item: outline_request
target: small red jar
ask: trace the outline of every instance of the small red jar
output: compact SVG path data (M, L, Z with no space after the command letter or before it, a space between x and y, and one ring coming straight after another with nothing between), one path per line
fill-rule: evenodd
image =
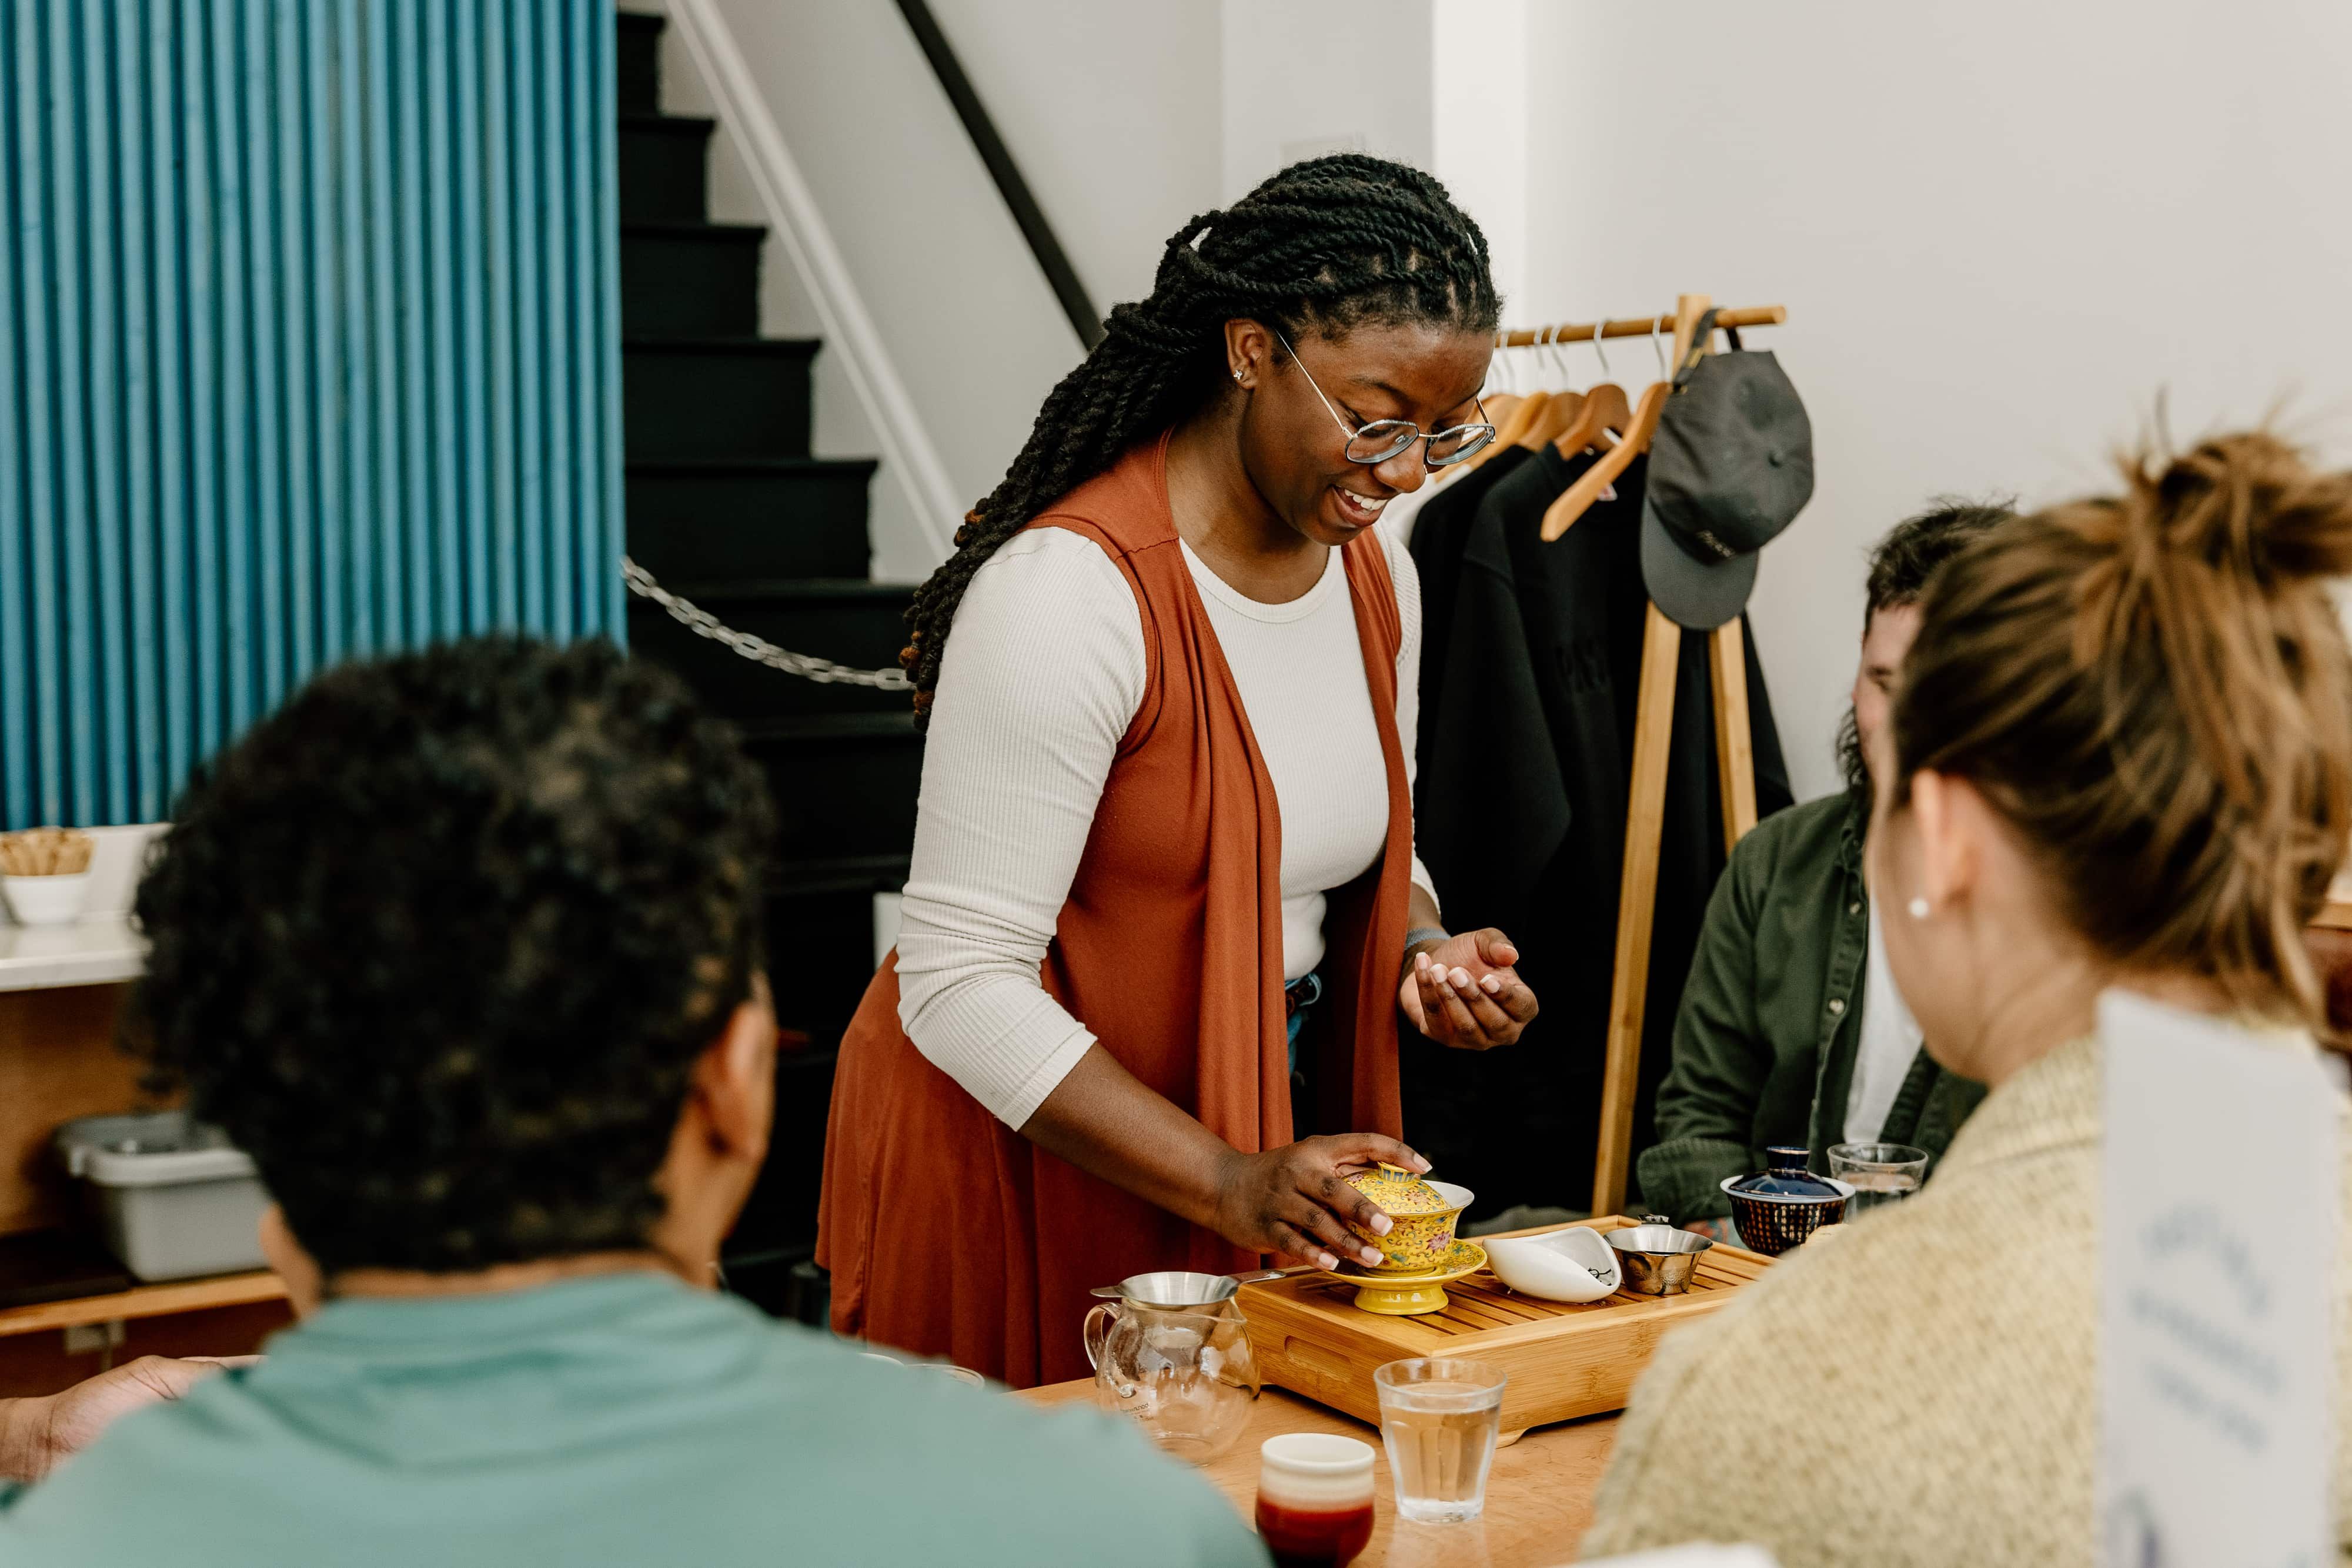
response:
M1324 1434L1286 1434L1267 1439L1261 1448L1261 1470L1255 1514L1258 1530L1278 1568L1342 1568L1364 1550L1371 1536L1374 1521L1373 1448L1357 1439Z

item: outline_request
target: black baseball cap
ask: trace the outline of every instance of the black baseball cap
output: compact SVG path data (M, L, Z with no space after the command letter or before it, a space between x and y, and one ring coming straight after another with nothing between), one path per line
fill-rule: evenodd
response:
M1641 559L1647 592L1664 613L1684 627L1705 630L1721 626L1742 612L1753 588L1761 548L1788 527L1810 498L1814 485L1810 419L1793 387L1770 352L1736 351L1701 356L1678 375L1652 438L1641 534ZM1703 325L1698 341L1706 342L1711 321Z

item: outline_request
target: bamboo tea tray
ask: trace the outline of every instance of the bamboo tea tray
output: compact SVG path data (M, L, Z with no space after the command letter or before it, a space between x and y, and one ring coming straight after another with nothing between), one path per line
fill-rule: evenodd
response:
M1263 1379L1376 1426L1380 1417L1371 1374L1387 1361L1423 1356L1474 1356L1508 1374L1501 1420L1505 1431L1621 1409L1664 1333L1718 1309L1772 1265L1769 1258L1719 1243L1703 1254L1689 1292L1660 1299L1622 1291L1588 1304L1557 1302L1513 1292L1486 1268L1445 1287L1450 1304L1439 1312L1412 1317L1381 1316L1355 1307L1356 1287L1310 1270L1242 1287L1238 1299ZM1603 1233L1637 1223L1621 1216L1579 1222ZM1546 1227L1508 1235L1534 1235L1570 1227Z

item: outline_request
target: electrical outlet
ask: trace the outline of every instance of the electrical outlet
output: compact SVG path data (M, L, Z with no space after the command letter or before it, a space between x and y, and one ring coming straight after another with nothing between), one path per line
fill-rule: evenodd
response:
M64 1330L65 1351L68 1355L100 1353L119 1348L126 1342L126 1322L122 1320L109 1320L102 1322L68 1326Z

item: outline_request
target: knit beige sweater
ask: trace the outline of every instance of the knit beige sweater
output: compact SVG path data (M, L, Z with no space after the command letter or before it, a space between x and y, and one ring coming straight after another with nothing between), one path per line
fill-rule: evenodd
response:
M1926 1190L1787 1259L1718 1315L1671 1335L1637 1385L1581 1551L1589 1557L1695 1540L1757 1542L1791 1567L2091 1563L2094 1558L2100 1077L2098 1046L2086 1040L2053 1051L1995 1090L1961 1131ZM2337 1444L2338 1542L2352 1543L2352 1443ZM2352 1302L2352 1243L2338 1244L2337 1300ZM2352 1413L2351 1359L2338 1354L2337 1409ZM2352 1218L2352 1181L2341 1212Z

